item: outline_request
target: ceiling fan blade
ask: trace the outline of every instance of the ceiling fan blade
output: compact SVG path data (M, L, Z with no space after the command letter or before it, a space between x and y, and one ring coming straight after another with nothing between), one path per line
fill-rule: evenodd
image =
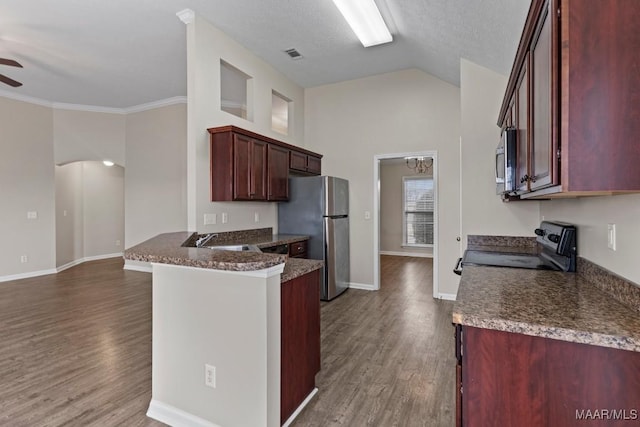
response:
M5 65L23 68L21 64L16 61L11 59L1 58L0 59L0 64Z
M22 86L22 83L21 83L10 78L1 74L0 75L0 82L2 82L13 87L17 87Z

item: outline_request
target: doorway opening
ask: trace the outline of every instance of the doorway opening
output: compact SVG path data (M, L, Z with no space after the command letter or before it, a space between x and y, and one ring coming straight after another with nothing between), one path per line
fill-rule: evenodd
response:
M418 152L383 154L374 156L374 269L374 290L380 289L381 265L380 257L386 255L432 258L433 266L433 298L439 298L438 273L438 198L437 194L438 166L437 151L423 151ZM407 162L407 158L423 160L422 166L412 159Z

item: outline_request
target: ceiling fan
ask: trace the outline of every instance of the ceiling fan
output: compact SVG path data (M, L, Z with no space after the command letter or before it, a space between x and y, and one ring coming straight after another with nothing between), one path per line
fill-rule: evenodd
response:
M0 74L0 81L8 85L13 87L17 87L22 86L22 83L21 83L6 76L2 74ZM0 59L0 64L9 66L18 67L22 68L22 65L16 61L11 59L1 58Z

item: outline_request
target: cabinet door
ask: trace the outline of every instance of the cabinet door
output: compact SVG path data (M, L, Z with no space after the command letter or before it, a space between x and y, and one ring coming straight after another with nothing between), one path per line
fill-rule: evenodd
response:
M530 187L532 191L552 184L554 155L552 135L553 131L552 122L552 87L551 83L552 65L551 20L549 12L549 1L543 11L537 33L532 44L531 55L531 63L532 125L530 143L531 158L530 163L530 170L531 182Z
M242 135L234 134L233 139L233 160L234 164L233 173L233 200L250 200L251 186L251 177L250 170L252 151L252 140Z
M265 142L254 140L243 135L238 134L234 134L234 154L233 158L234 164L234 195L233 200L266 200L266 177L267 145Z
M288 178L289 156L289 150L284 148L269 144L267 157L268 163L268 200L277 201L284 201L288 200Z
M251 153L252 153L250 171L250 200L267 200L267 148L268 144L262 141L252 140Z
M310 155L308 155L307 158L307 171L311 174L320 175L321 173L321 159Z
M306 172L307 168L307 155L296 151L291 151L290 154L290 166L289 164L290 169L303 172Z
M517 166L516 183L519 191L524 192L529 191L529 136L528 132L529 128L529 97L528 60L525 60L518 85L516 87L516 92L517 146Z

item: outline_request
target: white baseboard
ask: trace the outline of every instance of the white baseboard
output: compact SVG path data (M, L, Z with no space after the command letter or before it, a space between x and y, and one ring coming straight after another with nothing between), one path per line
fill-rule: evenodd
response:
M152 399L149 405L146 415L151 418L174 427L222 427L218 425L167 404Z
M105 259L118 257L122 257L124 253L120 252L121 253L114 253L95 256L80 258L82 259L75 260L63 265L56 268L57 272L60 272L85 262Z
M285 422L282 426L283 427L288 427L295 419L318 391L317 387L312 390L312 391L299 406Z
M349 283L349 288L355 289L372 291L376 290L372 284L364 284L352 282Z
M457 294L439 293L438 296L439 299L446 300L456 301L457 295Z
M0 282L4 282L23 279L41 276L53 274L57 273L56 269L49 269L47 270L34 271L30 272L17 274L12 275L0 276Z
M152 273L152 268L151 263L142 261L130 260L125 260L125 263L123 269L133 271L143 272L148 273Z
M0 276L0 282L4 282L9 281L35 277L46 275L55 274L70 268L88 261L92 261L111 258L118 257L122 257L124 253L120 252L121 253L115 253L95 256L87 257L72 261L68 263L53 269L43 270L11 275L4 276Z
M399 256L414 257L433 258L433 253L413 252L389 251L379 251L379 254L382 255Z

